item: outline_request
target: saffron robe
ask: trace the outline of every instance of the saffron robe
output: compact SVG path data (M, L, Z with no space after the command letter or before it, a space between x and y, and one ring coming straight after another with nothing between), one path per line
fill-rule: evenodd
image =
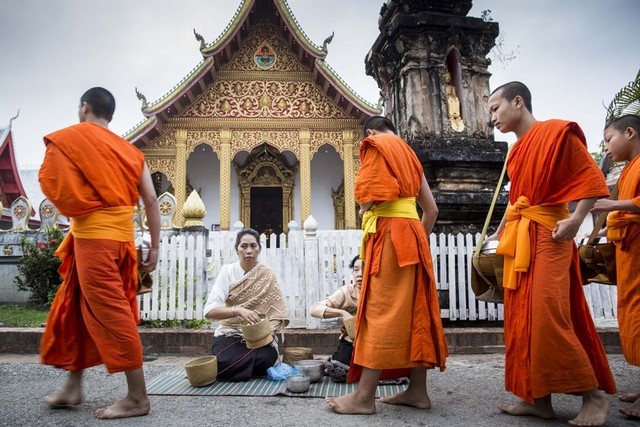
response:
M142 348L137 328L139 320L136 294L137 288L137 257L133 239L133 206L139 201L138 186L144 166L144 156L136 147L105 128L93 123L80 123L45 136L46 152L39 174L40 183L44 194L53 202L62 214L71 218L71 228L56 254L63 260L59 270L63 280L52 305L41 343L41 362L76 372L89 367L104 363L110 373L126 371L142 367Z
M430 251L426 233L420 220L398 217L378 217L375 231L366 241L362 288L356 318L356 332L352 362L348 377L348 383L358 381L363 367L385 370L381 378L390 378L409 374L407 368L420 367L445 369L445 363L448 352L440 315L440 310ZM396 136L383 134L365 138L360 147L361 165L355 182L355 195L358 203L389 201L418 196L422 181L423 169L415 153L403 140Z
M640 214L623 211L614 211L609 214L607 221L608 231L608 240L616 243L616 261L618 304L618 318L621 344L625 358L630 364L640 366ZM624 169L618 182L619 190L619 200L631 200L636 206L640 207L640 156L636 156Z
M554 393L571 393L600 388L609 393L615 393L615 386L608 362L586 302L580 276L577 248L573 241L558 242L552 239L552 231L532 220L529 226L530 262L527 271L517 272L515 289L505 289L505 345L506 349L505 388L527 402ZM606 197L609 193L603 176L587 150L584 134L576 123L554 120L536 123L513 147L507 166L511 184L509 198L512 205L525 198L532 207L557 207L570 201L596 197Z

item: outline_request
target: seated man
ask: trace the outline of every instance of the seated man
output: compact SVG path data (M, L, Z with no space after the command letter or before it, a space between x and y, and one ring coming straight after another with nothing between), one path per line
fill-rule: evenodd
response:
M320 318L330 318L341 317L343 321L352 318L356 314L362 281L362 261L357 254L349 265L353 272L353 283L340 287L331 295L324 300L313 305L310 313L313 317ZM353 348L353 343L352 338L348 336L344 326L339 341L338 348L329 361L328 372L335 381L346 381L346 374L350 365Z

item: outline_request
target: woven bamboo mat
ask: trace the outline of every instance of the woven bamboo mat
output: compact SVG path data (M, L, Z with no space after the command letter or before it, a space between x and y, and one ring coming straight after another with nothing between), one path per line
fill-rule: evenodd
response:
M302 393L292 393L286 390L286 381L272 381L265 378L254 378L246 382L233 382L217 381L209 386L201 387L192 387L186 377L183 368L176 368L152 378L147 385L149 395L163 395L174 396L178 395L201 396L269 396L314 397L320 398L343 395L352 392L358 384L334 383L330 378L325 376L322 381L312 384L308 392ZM376 397L393 395L406 389L406 384L399 385L381 385L377 387Z

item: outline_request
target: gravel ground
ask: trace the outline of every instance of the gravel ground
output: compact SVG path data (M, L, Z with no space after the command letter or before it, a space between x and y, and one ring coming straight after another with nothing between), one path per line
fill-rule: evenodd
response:
M517 402L515 398L503 390L504 355L480 355L450 356L446 372L429 372L429 391L434 407L428 411L377 403L378 414L371 416L346 416L332 413L322 399L312 398L263 397L150 396L152 412L146 417L104 421L94 419L94 410L109 405L125 392L124 374L108 375L102 367L88 369L85 375L85 402L75 408L50 410L41 400L44 395L54 392L64 381L66 374L62 371L37 364L37 356L0 354L0 426L91 426L99 424L113 426L187 426L191 425L264 426L418 426L548 426L567 425L566 421L577 414L581 400L578 396L555 396L553 401L559 419L546 421L530 417L513 417L498 413L496 405L502 402ZM640 389L640 370L627 364L620 355L610 355L610 361L620 392ZM154 361L145 363L144 371L148 379L184 363L189 358L177 357L162 357ZM627 419L617 411L621 404L615 396L608 396L611 408L607 426L639 426L640 422Z

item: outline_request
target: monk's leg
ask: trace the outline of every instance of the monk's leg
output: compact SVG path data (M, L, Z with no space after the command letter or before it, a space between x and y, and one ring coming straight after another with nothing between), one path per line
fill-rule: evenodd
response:
M636 394L638 395L637 399L629 406L624 408L620 408L620 412L630 417L635 418L640 418L640 393Z
M414 407L421 409L431 409L431 402L427 390L427 372L426 368L412 368L411 370L409 387L404 391L390 397L381 397L379 401L389 404L402 405Z
M582 393L583 401L582 407L577 417L569 421L569 424L577 426L600 426L604 425L609 411L609 404L608 402L600 391L596 389L593 389Z
M524 415L530 415L545 419L552 419L556 417L555 413L553 409L551 395L549 395L542 398L535 398L533 404L523 401L515 404L507 405L499 405L498 408L504 413L517 416Z
M57 408L80 404L83 400L82 389L82 379L83 371L79 371L77 372L69 372L69 374L66 382L62 388L53 394L44 397L44 400L50 408Z
M127 395L122 399L107 407L96 410L96 417L100 419L109 419L133 417L147 415L150 410L150 403L147 394L146 385L142 368L137 369L125 372L128 389Z
M338 397L333 397L325 398L328 404L334 412L344 414L372 414L376 412L375 403L375 394L378 381L381 374L381 370L375 370L367 368L363 368L361 378L355 391L347 395Z

